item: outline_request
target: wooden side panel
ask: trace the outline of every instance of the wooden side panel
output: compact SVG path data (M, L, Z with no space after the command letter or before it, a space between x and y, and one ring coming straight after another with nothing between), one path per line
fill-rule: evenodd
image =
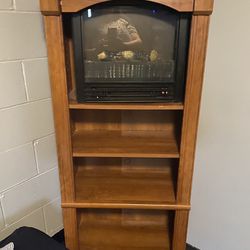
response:
M194 9L194 13L197 14L207 14L207 15L211 14L213 10L214 0L195 0Z
M184 108L184 112L182 132L182 138L180 156L180 161L178 182L177 195L177 201L182 204L189 204L190 200L192 183L193 169L195 151L197 131L199 114L200 102L205 63L205 59L207 43L209 23L209 16L193 16L191 32L191 36L189 56L188 73L187 79L186 94Z
M189 211L184 211L179 210L181 211L176 211L174 223L174 228L173 243L172 250L186 250L186 241L187 231L188 221Z
M78 226L77 212L76 209L72 208L63 208L64 229L64 230L66 246L69 250L78 250L79 248Z
M44 16L45 28L47 43L49 67L51 86L53 106L57 145L58 158L59 164L61 188L62 202L69 202L74 200L74 191L73 168L71 146L71 141L70 124L68 104L67 90L66 75L65 62L63 38L62 21L61 16Z
M92 5L104 2L108 2L110 0L62 0L62 12L76 12L83 9L88 7ZM151 0L151 2L159 3L174 9L181 12L192 12L193 10L194 0ZM142 1L144 0L140 0Z
M60 7L59 0L40 0L40 6L41 12L45 15L60 15Z

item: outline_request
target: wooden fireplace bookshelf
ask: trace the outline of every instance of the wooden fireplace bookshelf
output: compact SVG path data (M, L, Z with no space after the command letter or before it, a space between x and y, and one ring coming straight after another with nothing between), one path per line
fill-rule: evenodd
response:
M192 16L185 98L184 103L78 103L75 97L75 86L72 39L69 34L65 14L79 11L90 6L108 0L40 0L42 13L44 18L50 74L60 176L62 203L66 243L69 250L171 250L185 250L189 210L196 138L208 32L209 21L213 6L213 0L152 0L181 12L192 12Z

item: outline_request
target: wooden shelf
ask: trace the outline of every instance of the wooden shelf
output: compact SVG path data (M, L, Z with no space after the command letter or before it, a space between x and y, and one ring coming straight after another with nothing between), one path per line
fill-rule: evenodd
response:
M90 158L86 159L78 159L76 163L78 165L75 176L75 187L76 199L75 206L82 207L91 207L92 205L104 208L112 208L123 207L124 203L126 208L153 208L157 209L168 208L174 208L176 204L175 193L176 176L175 175L176 165L178 164L176 160L162 159L143 159L97 158Z
M171 249L171 240L170 242L171 234L171 217L166 211L153 211L147 210L143 211L137 210L98 210L88 209L79 211L80 222L79 228L80 249L95 250L109 250L113 249L118 250L138 250L142 249L149 250L167 250Z
M69 104L69 108L77 110L77 109L96 110L183 110L184 108L183 104L181 103L131 103L84 103L80 103L71 100Z
M179 152L177 142L173 134L169 133L166 131L120 131L98 130L80 130L74 132L73 137L73 157L134 157L157 158L179 158Z

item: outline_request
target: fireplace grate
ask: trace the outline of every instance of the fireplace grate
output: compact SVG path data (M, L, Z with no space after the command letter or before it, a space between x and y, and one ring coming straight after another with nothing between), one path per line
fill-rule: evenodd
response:
M121 61L117 62L109 62L89 61L85 61L84 65L85 73L85 82L103 82L119 80L119 81L129 81L133 80L133 82L138 81L161 81L174 82L174 60L170 60L166 62L159 62L155 63L151 62L130 62L126 61L122 62Z

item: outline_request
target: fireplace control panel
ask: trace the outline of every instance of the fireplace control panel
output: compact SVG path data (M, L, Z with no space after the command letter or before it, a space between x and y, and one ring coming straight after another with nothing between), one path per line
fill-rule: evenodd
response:
M125 90L122 88L107 89L105 88L87 88L85 89L83 94L81 95L84 97L84 101L94 102L98 101L100 102L111 101L119 101L121 102L129 100L133 102L133 101L138 102L138 100L141 100L141 102L145 102L156 101L173 100L175 95L174 90L175 89L171 86L168 87L155 89L157 88L145 88L138 91L138 89L134 88L128 88Z

